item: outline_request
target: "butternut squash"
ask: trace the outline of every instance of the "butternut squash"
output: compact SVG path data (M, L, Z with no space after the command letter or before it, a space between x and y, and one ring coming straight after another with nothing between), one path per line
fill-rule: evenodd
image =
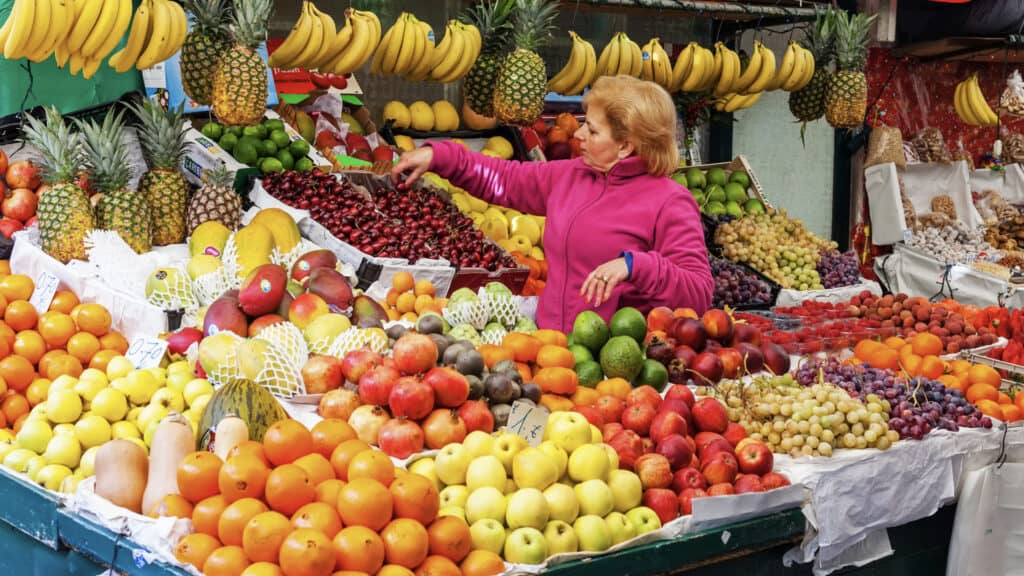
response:
M249 431L247 423L235 414L229 414L221 419L215 430L215 438L212 446L213 452L225 462L228 460L228 455L233 448L249 439Z
M133 442L123 439L114 439L103 444L96 453L95 464L95 493L116 505L129 509L137 513L141 513L144 490L146 490L149 465L147 456L144 449Z
M155 431L151 442L147 484L142 500L142 510L148 512L168 494L180 494L177 483L177 469L186 456L193 451L195 440L191 425L186 418L179 413L173 412L159 423Z

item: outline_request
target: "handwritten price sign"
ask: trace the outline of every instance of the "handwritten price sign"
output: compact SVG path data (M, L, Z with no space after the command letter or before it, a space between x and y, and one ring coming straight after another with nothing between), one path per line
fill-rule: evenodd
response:
M165 340L148 338L141 338L134 341L129 348L125 356L132 364L135 368L140 370L159 366L166 351L169 343Z
M515 401L512 405L505 429L524 438L530 446L536 447L541 443L548 416L548 412L544 409L526 402Z
M60 280L53 274L44 270L37 278L35 282L35 288L30 298L30 302L36 310L38 314L42 314L47 311L59 287Z

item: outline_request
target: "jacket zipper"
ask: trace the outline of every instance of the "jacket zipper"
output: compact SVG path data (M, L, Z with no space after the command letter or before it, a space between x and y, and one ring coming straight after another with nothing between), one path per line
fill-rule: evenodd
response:
M566 234L566 242L565 259L566 265L563 275L562 304L560 311L560 325L564 327L565 313L566 308L565 304L568 276L568 270L570 261L569 254L568 238L571 234L572 229L579 214L593 205L602 198L607 189L609 174L599 174L599 177L603 179L603 184L602 189L598 196L577 211L569 223Z

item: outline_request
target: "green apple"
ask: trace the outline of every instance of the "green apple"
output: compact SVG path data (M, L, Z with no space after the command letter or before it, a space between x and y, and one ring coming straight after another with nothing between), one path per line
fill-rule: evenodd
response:
M82 448L77 438L73 435L55 435L48 444L44 456L50 464L61 464L73 468L78 467L82 454Z
M490 518L504 523L506 511L506 496L495 487L486 486L471 492L467 500L465 508L467 520L470 524L484 518Z
M517 486L521 488L535 488L539 490L543 490L557 481L559 475L554 461L546 454L538 448L527 447L515 455L513 459L513 478Z
M512 529L524 527L531 527L539 530L545 527L549 519L549 511L547 501L543 493L535 488L522 488L513 493L508 499L506 514L506 525Z
M146 386L147 378L129 377L126 376L112 380L110 386L124 393L127 398L133 405L140 406L147 404L155 389L150 390Z
M90 477L94 475L94 467L96 454L100 448L97 446L86 449L83 453L79 463L78 469L84 477Z
M150 373L144 370L135 370L124 377L128 381L129 386L132 391L128 393L129 399L133 404L142 405L149 403L153 395L160 387L156 378Z
M471 461L466 472L466 485L470 492L477 490L483 487L488 486L504 491L507 477L505 469L498 457L491 455L485 455L476 458Z
M559 479L567 473L568 453L562 448L550 440L542 442L537 448L546 454L552 461L555 464L557 476Z
M25 473L32 482L37 482L37 476L40 470L48 464L46 457L42 456L35 456L28 461L26 465Z
M621 513L625 513L641 504L643 491L642 484L637 474L631 471L618 469L610 470L607 484L613 495L614 506L614 510Z
M573 522L577 517L579 513L579 505L573 488L563 484L557 483L548 487L543 493L548 505L549 515L550 520L559 520L569 523Z
M603 436L601 430L596 426L590 423L591 439L591 443L595 444L599 444L603 442Z
M109 384L109 380L104 372L95 368L87 368L79 375L78 380L80 381L84 380L89 381L97 381L102 382L105 386Z
M76 421L80 416L83 410L83 406L81 398L73 389L62 389L55 393L51 391L48 396L46 403L46 412L49 419L55 423L70 423Z
M179 360L169 363L166 369L168 376L176 372L183 372L192 373L192 368L187 360L183 359L184 360Z
M82 418L75 424L74 431L76 436L83 448L88 449L99 446L111 439L111 426L105 419L100 416L93 414Z
M11 452L19 448L15 442L5 442L0 444L0 462L3 462L4 458Z
M629 520L625 514L618 512L610 512L604 519L608 525L612 540L612 545L629 540L637 536L636 529L632 522Z
M509 432L502 432L495 440L491 452L493 456L497 457L505 469L507 475L513 474L513 462L515 455L528 446L526 440L522 437L516 434Z
M96 378L84 379L80 378L74 386L73 389L81 398L87 402L91 402L100 391L107 387L105 376L103 380Z
M116 356L111 358L106 367L106 373L108 380L112 381L126 376L130 373L134 371L134 367L130 361L123 356Z
M168 374L166 370L159 366L145 368L144 371L147 372L154 377L158 385L158 386L162 387L166 385L166 379Z
M169 411L182 412L185 407L185 402L183 396L178 392L170 388L158 388L151 397L149 402L151 405L156 404L163 406Z
M212 398L212 394L204 394L194 399L189 408L196 417L197 421L200 419L207 405Z
M435 457L435 470L438 477L445 485L466 484L467 469L472 458L461 444L452 443L443 447Z
M61 483L59 489L60 492L68 494L72 494L76 491L79 483L86 478L74 473L69 476L65 477Z
M203 378L195 378L187 382L184 387L182 393L186 403L192 408L197 398L206 395L211 395L214 391L212 384L207 380Z
M570 553L578 551L578 539L571 525L564 521L560 520L550 520L546 526L543 533L547 543L548 555L553 555L561 553Z
M62 375L51 382L50 386L47 389L47 397L58 391L67 390L73 390L79 380L69 375Z
M481 430L475 430L467 435L462 443L472 458L477 458L491 453L494 442L494 436Z
M606 515L614 509L614 500L612 492L608 486L603 480L593 479L577 484L574 488L580 507L580 513L586 515L596 515L602 517Z
M111 428L112 439L119 439L141 438L141 433L137 425L133 422L125 420L113 422Z
M537 528L524 527L513 530L506 538L504 549L504 557L507 562L522 564L541 564L548 557L547 542L543 534Z
M146 406L132 406L128 411L124 419L131 422L138 424L138 416L142 410Z
M150 404L142 408L138 415L136 421L140 430L146 430L152 422L158 422L167 416L169 412L166 406L158 404Z
M582 515L573 524L573 529L577 537L580 551L598 552L606 550L612 545L612 538L609 527L602 517L595 515Z
M441 507L446 507L450 506L464 508L470 493L469 489L463 485L452 485L444 488L440 493L439 498Z
M445 516L454 516L461 519L464 522L466 522L465 510L463 508L455 506L444 506L439 509L438 513L438 517Z
M47 445L54 435L52 429L45 419L26 419L16 437L17 446L21 448L32 450L36 454L42 454L45 450Z
M420 475L430 480L434 483L435 487L440 491L444 485L439 478L436 469L436 464L434 458L422 458L412 463L408 468L409 472Z
M659 516L650 508L645 506L638 506L627 512L626 516L633 524L637 535L660 529L662 526Z
M509 496L517 491L518 487L515 482L512 478L507 478L504 493L507 496Z
M605 451L609 461L609 472L614 470L619 469L619 464L620 462L618 454L610 445L602 443L598 443Z
M160 423L161 419L155 419L150 421L147 426L143 432L143 436L142 438L146 446L152 446L152 440L156 430Z
M568 473L570 478L577 482L606 478L609 471L610 464L606 453L601 444L584 444L571 453L568 460Z
M4 428L6 429L0 429L0 443L13 443L16 439L14 434L12 430Z
M485 518L471 523L470 530L473 547L474 549L491 551L496 554L502 554L506 537L506 533L502 522L489 518Z
M31 409L27 418L26 417L26 422L35 419L41 419L49 423L49 420L46 413L46 402L41 402L35 406Z
M10 468L18 472L25 472L29 460L39 455L31 450L20 448L13 449L4 457L3 466Z
M63 424L58 424L53 427L53 431L54 435L65 434L75 435L75 426L70 423L61 423Z
M104 418L111 423L120 421L124 418L128 411L128 406L127 399L123 392L113 388L108 387L99 391L90 403L90 408L93 413Z
M178 370L178 371L169 373L166 378L165 386L168 388L173 390L184 396L188 384L195 379L192 373Z
M41 469L36 477L36 481L47 489L53 491L58 491L66 478L72 476L72 472L70 468L59 464L48 464Z
M550 440L570 454L579 447L590 443L592 439L589 423L583 415L576 412L554 412L549 419L544 434L544 440Z

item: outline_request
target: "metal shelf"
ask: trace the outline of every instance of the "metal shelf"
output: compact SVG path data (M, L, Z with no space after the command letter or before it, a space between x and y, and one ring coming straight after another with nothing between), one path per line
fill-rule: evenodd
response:
M929 41L913 43L897 47L892 51L896 57L914 57L924 62L943 60L988 63L1000 63L1005 61L1016 64L1024 63L1024 37L1013 35L1001 37L952 37Z

